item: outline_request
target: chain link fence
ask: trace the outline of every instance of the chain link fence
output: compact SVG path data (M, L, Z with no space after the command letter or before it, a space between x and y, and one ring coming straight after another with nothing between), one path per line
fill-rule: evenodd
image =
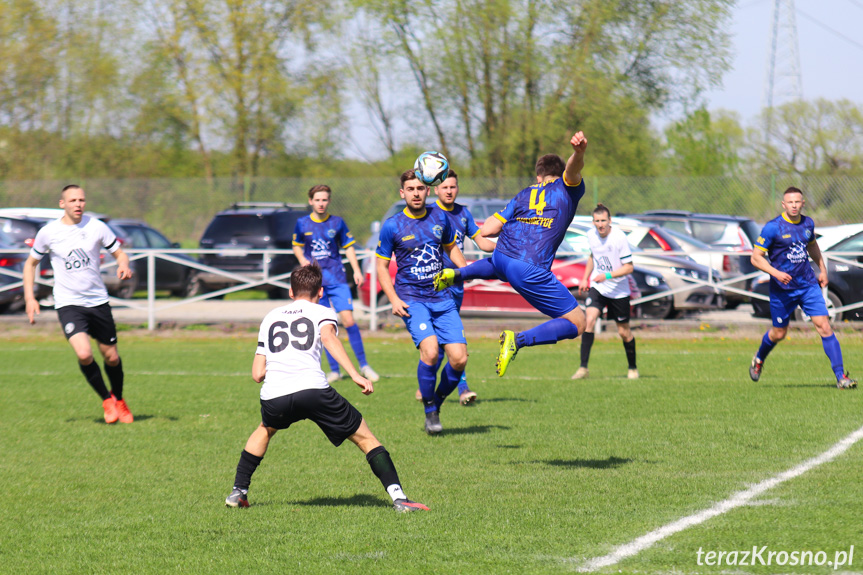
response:
M320 179L292 178L259 178L235 179L223 178L210 181L203 179L100 179L76 181L87 191L88 209L114 217L141 219L164 232L172 241L179 241L186 247L196 247L205 228L214 215L234 203L243 201L306 203L308 189L315 184L326 183L334 190L330 211L345 218L354 235L361 244L370 236L370 223L380 219L389 206L399 199L397 178L340 178ZM782 191L790 185L804 190L807 202L806 213L815 219L818 226L863 222L863 177L828 176L766 175L768 176L691 178L677 177L586 177L586 194L579 207L579 213L589 214L597 201L601 202L615 213L635 213L653 209L671 209L747 216L763 223L779 214ZM52 181L0 182L0 207L56 207L61 187L70 182ZM531 178L492 179L462 177L460 181L461 195L510 199L519 190L534 183Z

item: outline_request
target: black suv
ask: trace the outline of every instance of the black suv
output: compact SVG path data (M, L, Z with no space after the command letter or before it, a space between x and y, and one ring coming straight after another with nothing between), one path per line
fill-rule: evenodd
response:
M238 203L217 214L207 227L200 241L199 248L222 250L218 253L201 254L199 259L202 264L245 276L251 279L262 279L264 270L265 256L269 277L287 273L299 264L294 254L263 255L259 254L246 254L244 250L259 249L292 249L292 236L298 219L310 213L308 205L280 203ZM213 273L201 272L195 277L202 291L213 291L239 283L227 277ZM270 299L287 299L287 289L264 284L256 289L266 290Z

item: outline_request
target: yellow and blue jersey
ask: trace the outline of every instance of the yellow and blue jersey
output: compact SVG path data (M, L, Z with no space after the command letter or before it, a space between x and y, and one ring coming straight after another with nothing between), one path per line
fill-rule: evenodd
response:
M550 270L555 255L575 214L579 201L584 194L585 188L583 179L577 186L568 185L562 177L553 180L537 184L523 190L512 199L503 210L492 215L504 223L495 251L512 258Z
M809 262L808 247L811 242L815 241L814 226L814 221L807 216L801 215L798 222L791 221L784 213L766 224L755 244L755 248L765 252L773 267L782 272L788 273L792 279L788 286L771 277L771 290L794 290L808 287L817 283L817 278Z
M444 210L426 206L424 214L418 218L411 215L407 208L386 220L381 228L379 241L376 251L376 257L388 260L395 256L397 264L397 270L394 286L397 294L402 300L427 301L447 300L452 298L446 291L436 293L433 288L433 278L443 267L443 247L455 244L455 230Z
M310 261L316 261L321 268L323 277L323 286L330 286L338 284L346 284L347 281L339 250L352 246L356 241L342 218L328 214L327 218L321 221L314 219L313 215L305 216L299 219L296 224L293 236L293 245L303 247L305 257Z

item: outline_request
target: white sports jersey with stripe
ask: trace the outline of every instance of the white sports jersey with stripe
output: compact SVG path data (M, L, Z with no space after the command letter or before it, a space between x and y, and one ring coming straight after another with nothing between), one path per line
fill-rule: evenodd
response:
M608 235L604 238L600 237L596 229L590 229L587 234L588 242L594 263L594 278L596 274L613 272L624 264L632 262L631 250L626 235L619 229L612 226ZM606 280L599 282L592 282L591 286L604 296L611 299L618 299L631 295L629 279L625 276Z
M30 255L39 261L50 252L55 284L53 290L56 308L73 305L87 307L94 307L108 302L108 294L100 274L100 251L103 247L113 254L119 249L120 245L115 235L105 223L97 219L85 215L77 225L65 225L61 219L51 221L38 231Z
M322 344L320 336L321 327L331 323L339 333L335 310L304 300L297 300L268 312L260 327L256 354L266 356L266 374L260 396L263 401L309 389L326 389L329 385L321 368L320 360Z

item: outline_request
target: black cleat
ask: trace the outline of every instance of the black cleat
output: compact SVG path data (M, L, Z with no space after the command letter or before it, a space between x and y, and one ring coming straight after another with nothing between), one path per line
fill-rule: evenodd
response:
M247 493L235 487L232 491L230 495L226 498L225 503L226 507L236 508L238 507L245 508L249 507L249 503L247 497Z
M755 382L759 381L763 367L763 361L758 359L757 357L754 357L752 361L749 369L749 373L751 380Z
M425 425L425 429L426 433L430 435L434 435L442 432L443 428L439 418L439 409L431 412L426 413Z
M852 380L846 372L841 379L837 381L837 389L856 389L857 385L857 381L853 379Z
M403 513L423 510L424 511L429 511L428 507L420 503L414 502L410 500L406 499L396 499L393 504L393 509L399 512L403 512Z

